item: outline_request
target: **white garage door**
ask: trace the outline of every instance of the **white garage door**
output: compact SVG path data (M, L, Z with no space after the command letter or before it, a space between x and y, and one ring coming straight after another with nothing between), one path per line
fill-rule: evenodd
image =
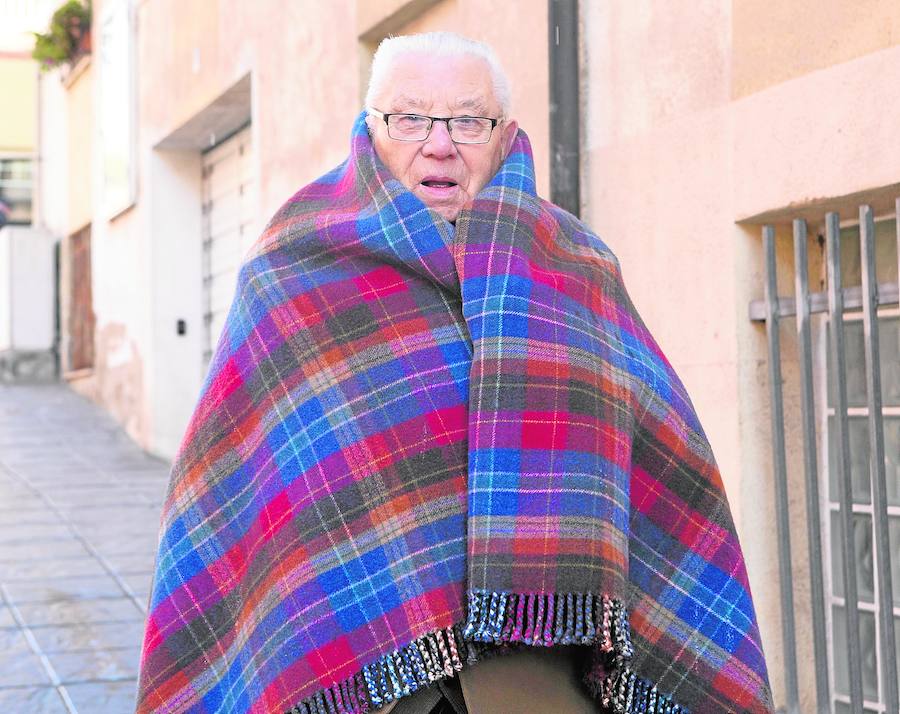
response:
M250 126L206 152L203 158L203 289L205 334L204 345L204 363L208 363L220 335L234 295L237 273L242 259L255 238L254 232L256 202L255 197L256 187Z

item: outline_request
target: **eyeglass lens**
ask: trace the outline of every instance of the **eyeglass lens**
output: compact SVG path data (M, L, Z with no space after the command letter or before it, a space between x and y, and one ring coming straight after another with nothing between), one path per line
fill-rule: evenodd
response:
M489 119L473 117L456 117L447 120L448 128L452 140L458 143L486 143L490 138L494 124ZM395 114L388 118L388 132L391 138L410 141L417 141L426 139L432 127L432 119L424 116L404 114Z

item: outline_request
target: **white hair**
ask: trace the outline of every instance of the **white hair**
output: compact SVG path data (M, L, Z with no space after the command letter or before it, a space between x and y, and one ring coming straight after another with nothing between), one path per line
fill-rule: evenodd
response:
M502 117L508 119L511 107L510 89L507 77L494 51L488 45L451 32L431 32L419 34L384 38L379 45L373 57L369 82L365 99L366 107L372 107L377 97L381 94L393 63L398 56L415 53L426 54L434 56L474 56L485 60L490 71L495 99L500 105Z

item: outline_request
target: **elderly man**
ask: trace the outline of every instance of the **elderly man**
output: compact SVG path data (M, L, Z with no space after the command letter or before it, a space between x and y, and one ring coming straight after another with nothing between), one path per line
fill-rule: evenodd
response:
M374 58L366 110L355 123L348 161L296 194L275 216L241 271L235 301L172 476L142 657L138 711L400 712L767 712L773 708L744 564L718 471L689 399L626 296L615 258L601 241L574 217L537 197L529 142L510 115L508 84L490 48L448 33L386 39Z

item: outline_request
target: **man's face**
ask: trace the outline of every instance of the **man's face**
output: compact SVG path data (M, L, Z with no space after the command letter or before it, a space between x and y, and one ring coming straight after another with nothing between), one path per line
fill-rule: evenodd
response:
M434 122L427 140L410 142L394 140L388 136L386 124L373 116L369 121L373 130L373 143L377 154L394 176L431 208L449 221L455 221L462 207L476 195L494 176L509 150L517 130L517 122L508 120L500 123L493 130L490 141L484 144L455 144L450 138L446 122ZM501 109L494 95L489 67L483 59L474 56L436 57L423 54L409 54L396 57L385 83L385 88L373 106L383 113L412 113L438 117L475 116L499 118Z

